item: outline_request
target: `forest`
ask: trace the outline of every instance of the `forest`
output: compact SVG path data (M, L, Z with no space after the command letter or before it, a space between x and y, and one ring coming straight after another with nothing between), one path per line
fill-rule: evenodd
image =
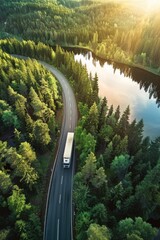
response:
M74 61L74 57L72 53L66 52L58 46L55 52L49 47L41 43L36 44L31 41L18 41L15 39L0 40L1 49L0 54L1 69L0 76L0 181L0 210L1 214L0 221L0 239L14 240L21 239L42 239L43 222L42 209L44 207L46 182L45 181L51 157L53 157L53 150L56 146L57 139L60 126L59 118L57 118L58 113L62 108L61 89L55 78L38 63L35 59L35 57L53 64L61 69L68 77L77 97L77 101L86 102L91 106L97 98L97 78L92 78L88 76L86 68ZM24 60L15 58L8 54L19 54L32 57L34 60L30 58ZM80 85L82 90L81 95L78 90ZM1 220L5 217L6 221ZM74 79L78 80L75 83Z
M0 136L0 222L0 239L35 239L42 238L42 232L40 218L40 213L43 201L42 196L45 187L44 184L46 169L44 172L44 165L47 168L54 143L57 137L58 124L56 121L56 115L58 111L62 106L59 86L55 78L47 71L35 60L28 59L28 60L17 59L12 57L2 50L0 50Z
M79 155L78 173L75 175L74 194L74 198L76 206L76 223L75 228L77 239L109 239L126 240L137 239L152 240L158 230L154 227L159 227L159 201L160 187L159 176L160 164L159 160L160 156L160 137L151 142L149 137L143 138L143 120L138 122L134 120L130 124L129 119L130 110L128 106L121 115L119 106L114 111L113 106L108 107L106 98L97 100L90 108L87 104L79 103L79 109L81 116L76 132L76 144Z
M2 38L9 37L16 37L20 39L32 40L38 43L40 41L51 46L55 46L57 44L64 46L77 46L90 48L95 54L101 57L119 62L127 63L132 65L135 64L142 66L159 74L160 68L159 64L160 58L158 51L160 47L160 34L159 23L160 19L158 11L151 14L146 14L145 9L139 9L120 3L114 3L102 1L101 2L83 1L54 1L50 0L46 1L41 0L33 1L22 0L20 1L5 1L1 0L0 15L0 35Z
M58 67L67 75L75 91L79 105L79 111L80 115L79 122L76 132L76 145L79 157L77 171L74 182L74 198L76 214L75 229L75 239L95 239L95 235L99 239L142 239L146 240L151 239L156 235L159 221L159 204L160 184L158 175L160 164L159 160L160 156L160 151L159 149L160 141L159 137L152 142L149 137L143 138L143 120L138 121L129 122L129 116L130 112L129 107L121 114L119 105L114 111L113 106L107 106L107 98L99 99L98 94L98 80L97 76L88 76L86 68L80 64L74 61L73 54L65 51L58 46L55 52L51 51L52 61ZM25 41L20 42L14 39L12 40L1 40L0 45L3 50L3 55L9 58L13 62L21 62L22 60L14 60L10 57L4 51L12 51L12 53L30 55L30 46L34 49L32 56L37 54L39 49L40 56L45 56L45 52L49 51L47 46ZM11 143L2 142L3 151L7 148L19 156L24 142L17 144L17 135L12 140L16 146L10 146ZM19 178L23 179L24 183L29 185L24 188L27 193L32 190L38 173L34 172L33 183L27 183L27 178L23 178L23 171L16 178L16 185ZM15 166L12 162L7 162L7 154L3 154L3 165L6 160L8 168L13 168L13 173ZM32 110L32 114L29 119L43 118L43 114L36 113ZM30 137L30 133L27 146L30 142L37 151L38 145ZM10 127L14 129L14 134L21 131L20 126L15 125ZM27 227L29 223L27 222L22 232L27 234ZM23 211L18 216L23 222ZM14 112L19 116L16 109L16 105L13 101L15 109ZM8 199L5 207L10 209ZM33 162L29 164L30 168L34 165ZM81 85L81 95L78 90ZM2 209L6 214L3 204ZM12 191L8 189L8 194ZM19 239L24 239L21 235ZM15 221L14 228L17 226ZM12 82L11 86L15 86ZM30 104L34 102L30 100ZM3 117L1 121L6 118ZM14 91L18 90L13 88ZM6 196L10 199L10 196ZM26 111L31 112L27 109Z
M42 202L45 198L46 178L50 163L57 140L60 126L59 111L62 111L61 89L54 76L42 67L36 60L43 60L57 67L67 76L76 96L79 112L79 121L76 130L76 146L78 159L73 191L75 210L74 239L82 240L153 240L158 231L160 215L160 181L159 177L160 165L160 136L153 141L148 137L143 138L143 120L129 122L130 111L129 105L123 113L118 105L116 109L107 105L107 98L100 99L98 95L98 80L97 76L88 75L86 67L79 63L74 61L74 55L57 46L55 52L51 47L57 44L89 47L98 55L111 60L130 63L134 62L142 65L159 69L158 40L158 22L159 16L151 17L144 21L144 16L120 4L83 2L49 1L1 1L0 12L1 39L0 44L0 172L0 240L31 240L42 239L43 229L43 223ZM28 56L27 60L18 59L8 54L16 54ZM127 18L127 24L123 24L123 17ZM157 38L152 38L153 31ZM138 37L139 41L135 43Z

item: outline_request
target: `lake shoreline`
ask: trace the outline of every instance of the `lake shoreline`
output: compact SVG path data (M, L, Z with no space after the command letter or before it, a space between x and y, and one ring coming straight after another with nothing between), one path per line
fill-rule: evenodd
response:
M135 119L139 122L142 118L144 121L144 136L148 136L152 139L160 135L159 125L160 113L160 109L156 108L160 105L160 88L160 77L142 69L135 67L130 67L125 64L117 64L114 62L108 62L106 61L100 62L99 58L94 58L95 56L93 53L88 51L79 53L79 52L76 53L73 51L75 55L75 60L86 66L89 75L91 72L93 77L96 73L98 77L99 95L101 98L106 97L108 103L110 107L112 104L115 110L119 104L121 108L121 112L124 112L127 106L130 106L131 116L130 114L131 121Z
M94 56L95 57L99 59L99 60L106 61L112 64L116 63L117 64L121 64L125 65L129 67L141 69L148 72L153 74L157 76L160 76L160 73L157 72L157 70L148 66L144 66L140 64L132 63L128 63L120 61L116 61L115 59L108 59L96 54L93 50L93 49L90 48L86 46L85 48L85 46L73 45L61 45L62 48L67 50L68 49L70 48L70 50L75 49L75 50L86 51L86 52L88 51L92 52L92 53Z

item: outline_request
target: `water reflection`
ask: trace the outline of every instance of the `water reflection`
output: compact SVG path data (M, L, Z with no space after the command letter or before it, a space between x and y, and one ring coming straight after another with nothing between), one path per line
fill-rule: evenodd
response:
M99 79L99 93L101 97L107 96L108 104L109 105L113 104L115 109L119 104L123 112L129 104L130 105L131 113L131 121L136 117L137 121L143 118L145 126L144 129L144 136L149 135L152 139L160 135L160 128L159 124L160 118L160 108L157 107L160 106L160 77L147 72L141 69L134 67L129 67L126 65L103 61L92 56L91 52L87 53L75 54L75 59L82 62L86 66L89 73L91 72L93 76L96 72Z
M119 72L124 74L124 76L130 77L133 81L138 82L141 90L142 88L147 92L149 93L149 98L153 98L152 97L156 99L156 104L157 102L158 107L160 107L160 76L155 75L151 73L145 71L145 70L137 68L138 67L129 67L123 64L119 64L115 63L114 62L113 67L115 70L118 69L121 71Z

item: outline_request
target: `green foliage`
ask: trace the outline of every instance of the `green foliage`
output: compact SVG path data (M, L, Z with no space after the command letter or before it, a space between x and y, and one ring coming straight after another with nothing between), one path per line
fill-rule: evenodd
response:
M122 115L122 116L119 121L118 126L118 132L121 137L124 137L128 134L129 120L130 111L129 106L128 106Z
M20 126L20 124L19 124L17 116L13 114L13 112L9 110L5 110L3 113L2 117L2 121L3 121L5 127L9 127L14 126L12 127L19 128Z
M157 232L156 229L152 228L152 227L150 224L143 221L142 218L138 217L134 219L136 220L134 222L134 220L130 218L126 218L126 219L120 221L118 227L118 235L119 237L115 239L124 239L122 240L128 239L132 239L134 234L136 235L136 238L134 239L145 239L143 240L153 239L153 238ZM132 238L131 237L132 235Z
M144 239L140 237L136 234L130 234L132 235L128 234L127 235L127 240L142 240Z
M39 218L33 211L29 216L29 220L27 224L27 230L29 238L30 239L36 240L38 237L38 239L42 238L41 225L41 223Z
M23 220L17 220L15 224L15 228L18 233L18 234L20 238L20 239L25 240L30 239L34 240L38 239L42 237L40 223L39 219L35 213L31 213L29 216L29 218L27 222Z
M49 129L47 124L42 122L42 120L38 120L34 123L33 130L33 134L34 140L38 145L43 147L44 146L48 145L51 140L49 133Z
M160 169L160 163L158 163L153 169L149 171L141 182L137 185L136 192L136 197L141 206L141 210L145 219L148 219L150 217L152 213L157 211L157 210L160 206L160 200L159 202L160 196L160 190L159 185L160 181L158 177Z
M22 142L19 147L18 151L19 153L25 160L26 161L31 163L35 161L36 159L36 155L31 146L28 142Z
M119 181L123 180L123 179L127 173L128 171L129 166L132 164L132 159L130 159L130 157L128 155L124 156L125 155L121 155L119 156L114 158L114 159L111 164L111 168L110 166L111 171L113 171L113 175L116 179L117 177Z
M141 147L142 140L143 136L143 126L144 128L143 120L140 120L137 124L135 119L130 125L129 127L128 138L128 146L130 155L135 155Z
M92 79L89 78L88 73L86 67L74 60L74 56L73 53L65 52L61 47L57 46L56 49L56 64L67 76L70 82L74 89L77 100L84 103L89 103L89 107L90 106L94 103L93 92ZM82 89L81 90L81 91L78 90Z
M110 232L109 231L106 226L102 225L104 226L100 226L97 224L91 224L89 227L88 231L87 229L88 240L110 240L111 238Z
M21 194L21 189L19 189L19 187L15 185L13 189L12 194L8 199L8 205L10 210L12 214L15 218L20 218L21 214L25 211L30 209L31 208L30 204L26 204L26 198L24 194L22 192Z
M76 238L80 240L93 239L111 239L108 228L100 225L106 224L113 230L113 239L151 239L155 236L156 232L145 220L159 219L159 202L160 197L159 180L159 138L150 143L149 138L143 140L143 121L130 123L129 118L130 111L128 107L121 116L119 107L114 111L113 106L108 107L106 99L98 100L98 77L89 76L85 67L74 61L74 56L57 47L55 53L49 46L53 46L58 43L64 45L76 44L88 46L99 56L113 60L130 63L134 62L148 67L159 66L159 60L158 50L160 46L159 35L159 14L148 16L148 20L143 14L134 11L125 5L110 3L98 3L85 2L77 4L63 1L67 6L80 6L73 9L61 6L52 1L24 1L2 1L0 11L0 25L5 36L17 35L26 40L20 41L13 39L0 40L0 62L1 66L0 73L0 137L5 136L7 141L12 140L13 147L7 146L6 142L0 142L0 190L2 194L0 201L0 209L2 213L8 210L7 202L13 218L19 218L15 221L8 224L15 225L16 234L15 239L41 239L39 219L32 209L26 209L25 195L18 188L13 190L11 196L12 185L25 183L25 193L35 186L38 180L36 155L33 149L39 154L41 149L46 150L49 143L54 140L56 125L55 119L57 108L60 104L57 84L55 78L35 61L28 59L27 61L14 59L4 52L21 54L54 63L67 75L76 94L77 100L82 102L80 109L81 119L76 131L76 144L80 161L78 165L79 172L75 178L74 196L76 203ZM7 236L7 228L4 222L2 236ZM27 39L35 40L36 44L32 41ZM16 205L16 195L18 200Z
M96 142L93 136L89 133L87 134L86 130L84 129L83 131L82 126L81 128L80 126L76 128L76 133L75 137L76 141L76 146L78 150L81 154L80 153L80 158L83 162L84 161L90 152L94 152L95 148Z
M93 80L89 78L86 67L83 66L74 60L74 56L72 53L66 52L64 50L57 46L55 52L49 47L41 43L36 44L31 41L18 41L15 39L0 40L0 45L3 50L10 53L25 55L47 61L47 62L51 63L55 62L58 67L67 75L70 82L73 86L78 100L84 102L89 101L91 106L96 99L97 102L98 96L95 98L98 88L96 81L97 80L96 76ZM12 82L12 89L10 86L10 95L12 95L12 101L16 102L15 101L15 94L17 99L19 100L20 95L16 95L14 89L22 94L26 95L30 88L31 104L36 114L40 114L41 118L46 107L44 103L53 110L55 110L56 105L59 96L58 95L57 85L54 78L48 73L44 76L40 75L38 71L35 71L37 79L40 84L39 91L32 85L27 86L26 83L22 82L21 78L26 76L18 71L18 73L19 85L13 80ZM30 82L35 84L35 80L32 72L33 66L31 66L31 60L28 60L30 67L27 71L28 77L32 79ZM79 92L80 87L82 91Z
M43 42L50 46L54 46L57 44L61 44L62 46L71 45L84 45L91 48L95 53L103 58L113 60L113 59L119 62L140 64L144 66L154 67L159 68L159 60L158 50L160 46L159 35L159 14L157 13L148 14L146 19L146 11L139 11L135 10L132 4L124 4L124 2L114 3L102 1L102 3L90 1L73 1L59 0L60 5L55 3L57 1L32 1L27 1L8 2L2 1L1 5L0 14L1 36L6 37L17 36L26 40L30 40L31 39L37 43L39 49L40 57L46 58L46 60L55 58L54 52L48 51L45 55L43 48L43 44L38 42ZM36 49L30 44L28 47L28 53L32 54ZM13 46L9 46L8 49L13 52L14 50ZM22 48L17 46L15 49L22 52ZM76 6L76 8L71 8Z
M55 140L57 125L55 118L56 112L61 106L59 95L59 90L56 79L44 68L36 61L31 59L21 60L14 58L0 50L0 60L1 66L0 73L1 77L0 82L0 139L6 140L6 142L0 141L0 208L1 216L0 222L0 228L5 230L0 233L2 240L6 235L6 239L38 239L42 238L42 233L40 219L38 213L40 206L35 210L29 202L31 197L37 194L37 184L42 184L39 171L41 163L37 157L43 152L48 151L47 145ZM30 53L30 56L39 56L43 61L46 55L46 60L50 61L55 58L54 52L48 47L42 44L36 44L30 41L26 41L18 42L16 39L0 40L1 47L8 52L13 53L25 54ZM6 221L1 221L3 217Z
M81 172L85 182L88 183L86 182L91 182L96 172L96 159L93 153L91 152L88 156L86 160L85 165L83 167Z
M158 208L159 210L159 182L158 178L159 160L160 155L159 148L159 138L152 142L147 138L143 139L143 121L136 122L136 120L130 123L129 119L130 111L128 106L120 117L120 106L114 111L114 106L108 107L106 99L102 99L98 104L94 103L90 107L86 104L79 103L80 118L79 125L76 130L76 145L79 155L79 162L78 167L79 171L76 176L74 185L75 205L78 216L81 211L90 213L90 221L100 227L94 227L90 234L87 230L88 239L105 239L110 239L110 235L106 238L101 234L101 225L105 224L105 228L110 227L113 235L113 239L127 239L152 239L158 231L145 221L152 219L159 219ZM87 239L83 228L78 228L76 233L77 239ZM79 218L76 218L76 224L79 224ZM85 203L80 202L80 197ZM94 116L92 119L92 113Z
M10 229L4 229L0 230L0 239L2 240L6 240L7 239L10 232Z
M96 222L101 223L99 224L103 224L107 222L107 211L105 205L101 203L96 204L92 209L91 212L92 217L95 221Z
M13 172L11 174L13 178L18 177L20 178L20 181L24 181L30 189L37 181L38 179L38 174L34 167L32 166L32 162L29 162L26 156L21 155L16 149L11 147L12 148L8 148L6 153L5 156L6 160L5 161L5 165L8 164L13 170ZM34 151L33 153L30 153L34 155L35 155Z
M76 204L76 208L77 212L86 211L84 210L88 209L88 204L89 190L88 186L85 185L82 181L83 177L81 172L79 172L75 175L74 180L74 186L73 197L74 201Z
M96 173L93 179L92 180L92 184L96 189L97 187L97 189L102 187L107 181L106 180L106 176L105 171L103 167L101 167L97 169L96 172Z
M10 189L11 191L12 186L12 182L10 178L10 176L11 175L7 174L1 170L0 171L0 191L4 194L6 194Z
M19 232L19 235L20 239L24 240L28 238L25 228L26 228L26 222L23 220L17 220L15 224L15 228L17 232L18 234Z
M42 102L41 101L38 96L34 89L32 87L30 90L29 96L31 101L31 105L34 111L34 114L36 117L43 118L43 113L45 110L45 104Z
M84 125L84 126L88 132L89 132L93 135L96 135L97 134L98 126L98 108L96 104L97 103L92 103L94 104L90 107L88 115L86 118Z
M0 141L0 167L2 168L4 164L3 161L5 157L5 155L7 151L7 143L2 141Z
M90 215L90 213L88 212L80 212L82 213L78 213L80 214L76 216L76 224L75 229L76 227L77 240L85 240L87 236L87 232L86 232L91 222Z

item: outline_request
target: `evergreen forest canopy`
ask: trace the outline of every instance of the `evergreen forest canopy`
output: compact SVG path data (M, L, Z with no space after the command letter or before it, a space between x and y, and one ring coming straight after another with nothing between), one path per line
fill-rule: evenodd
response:
M154 68L156 72L159 72L159 67L160 57L157 50L160 48L160 31L159 26L160 18L158 12L146 13L145 9L138 9L130 5L124 4L119 1L118 3L105 1L96 2L88 1L70 1L60 0L56 2L51 0L45 1L41 0L33 1L5 1L1 0L0 15L0 19L1 37L5 37L16 36L28 40L30 39L36 42L40 41L51 46L58 44L65 45L73 45L84 46L92 49L94 53L104 58L131 64L134 63L145 67Z
M59 88L54 77L40 65L37 61L29 59L25 61L13 58L0 49L0 138L0 210L1 214L0 219L0 239L36 239L42 237L41 225L39 216L40 210L40 206L37 208L33 202L39 199L36 195L41 196L41 192L45 190L43 188L44 162L39 157L50 150L56 138L57 130L57 124L55 121L56 112L61 107L61 100L59 96ZM31 195L35 196L33 201Z
M97 101L90 107L86 104L79 104L79 109L81 116L76 132L76 144L79 155L78 173L75 175L74 190L74 200L76 204L76 215L75 228L77 240L98 239L111 240L109 239L120 240L133 240L138 239L149 240L153 240L157 232L155 227L159 227L159 223L160 215L158 214L160 205L159 206L160 186L159 178L160 164L160 137L150 143L149 137L143 138L143 121L136 122L136 120L129 124L129 117L130 111L128 106L121 115L119 106L114 111L113 106L108 107L106 98Z
M61 99L60 95L61 91L54 77L35 60L29 59L25 60L13 58L5 52L19 54L41 59L53 64L61 69L67 75L74 90L78 101L87 102L91 105L98 98L97 89L97 80L88 76L86 68L74 61L74 55L71 53L66 53L59 47L54 51L49 47L41 43L36 44L31 41L18 41L14 39L8 40L0 40L0 62L1 66L0 73L0 210L1 214L0 219L0 239L15 240L19 239L23 240L28 239L33 240L42 238L42 231L43 219L41 215L42 202L46 200L44 198L46 171L48 167L50 158L53 157L52 151L57 139L58 123L56 119L57 111L61 110ZM78 90L81 86L82 91L80 95Z
M159 178L160 166L160 137L151 142L149 137L143 139L143 121L138 121L129 122L129 107L121 114L119 105L116 109L107 105L107 99L98 99L98 76L88 76L86 67L74 61L74 55L58 47L54 52L50 46L58 43L64 45L80 45L92 48L96 54L115 60L139 63L146 66L159 68L158 55L153 46L158 47L158 38L156 42L152 37L154 31L159 35L158 14L154 18L148 17L148 24L144 20L144 16L120 4L93 3L88 1L74 2L59 1L60 5L53 1L1 1L0 14L1 33L0 48L0 165L0 239L15 240L22 240L29 239L34 240L42 238L42 217L37 202L37 194L43 200L42 192L40 190L46 176L42 169L48 167L49 157L44 161L44 154L50 154L57 137L58 128L57 113L61 108L61 91L55 78L35 60L19 60L14 58L6 53L25 55L33 58L43 60L58 67L68 78L74 90L79 106L80 119L76 132L76 145L79 159L74 184L74 198L76 214L75 223L75 240L107 240L111 239L118 240L152 240L157 233L159 227L160 213L160 182ZM9 36L26 39L22 41L9 38ZM127 19L124 24L124 15ZM139 39L137 36L146 36Z

